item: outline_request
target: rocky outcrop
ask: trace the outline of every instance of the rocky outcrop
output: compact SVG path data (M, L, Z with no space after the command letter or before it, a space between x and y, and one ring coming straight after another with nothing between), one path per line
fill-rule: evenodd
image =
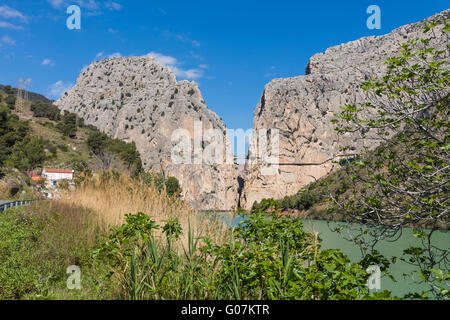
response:
M78 77L76 85L55 103L60 109L76 113L84 119L86 124L92 124L110 136L129 142L134 141L140 153L145 168L162 171L168 176L173 176L179 179L186 200L198 209L205 210L215 209L222 210L230 210L236 207L238 198L238 184L235 164L230 164L177 164L172 161L172 151L176 144L172 139L172 135L176 129L183 129L189 132L193 143L195 122L200 121L203 132L208 129L216 129L223 133L227 132L225 126L215 113L207 108L197 85L193 82L177 81L170 69L161 65L153 57L131 57L110 59L94 62ZM223 149L224 157L232 155L227 143ZM201 148L205 148L204 142Z
M400 45L409 40L422 37L424 24L436 19L449 18L450 9L421 22L404 26L384 36L368 37L330 48L325 52L314 55L307 64L305 75L286 79L276 79L266 85L260 101L254 113L254 133L267 130L268 136L277 129L279 133L279 167L269 174L264 169L274 167L257 161L239 169L236 165L225 163L232 157L228 142L224 143L222 164L207 164L203 161L198 164L175 164L172 154L176 143L172 141L172 134L178 129L183 129L189 133L191 145L199 145L194 139L194 122L201 121L201 130L216 129L225 135L226 129L220 118L206 107L199 89L195 83L186 81L177 81L173 73L150 57L118 58L95 62L80 75L75 86L55 103L61 109L76 113L85 119L85 123L94 125L112 137L135 143L141 154L144 168L163 171L166 176L174 176L178 178L183 189L185 199L198 209L207 210L231 210L239 204L243 207L250 208L254 202L267 198L281 198L295 193L305 185L330 173L337 166L332 160L339 160L341 146L351 145L355 154L361 152L365 146L374 148L379 142L374 139L362 139L358 134L337 135L331 122L341 105L358 103L365 99L365 95L359 88L360 83L372 76L380 76L386 71L385 58L396 54ZM436 31L437 39L430 44L447 50L448 39L442 32ZM259 149L261 140L253 139L249 149L250 159L261 154ZM267 156L273 155L273 149L268 149ZM206 147L204 141L200 144L203 151Z
M248 209L254 202L267 198L279 198L296 193L303 186L330 173L337 166L330 160L340 155L340 147L347 145L353 146L354 153L359 153L364 146L373 147L379 143L375 140L361 140L358 134L337 135L331 121L340 110L339 106L363 101L365 95L359 88L360 83L372 76L381 76L386 70L385 59L398 53L400 44L416 38L422 38L424 24L436 19L450 18L450 9L418 23L403 26L386 35L368 37L330 48L326 52L313 55L306 68L306 75L287 79L275 79L265 87L261 100L254 113L254 131L275 129L279 129L279 159L280 165L274 174L264 175L261 169L269 166L257 162L248 166L244 189L241 199L241 205ZM447 50L448 38L443 32L435 31L436 39L430 45ZM256 139L251 145L249 151L250 156L258 154ZM289 164L313 163L317 165L282 165Z

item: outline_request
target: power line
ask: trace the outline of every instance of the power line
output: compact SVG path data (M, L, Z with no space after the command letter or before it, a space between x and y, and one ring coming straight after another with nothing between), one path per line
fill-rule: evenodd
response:
M16 111L21 111L23 108L23 90L22 92L23 79L19 77L18 82L17 94L16 96L15 107Z
M28 92L30 81L31 83L31 79L29 78L27 78L25 82L24 89L24 100L29 101L29 90Z

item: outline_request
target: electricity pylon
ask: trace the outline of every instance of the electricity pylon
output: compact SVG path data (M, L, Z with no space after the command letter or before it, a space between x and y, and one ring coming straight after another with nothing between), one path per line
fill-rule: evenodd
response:
M22 90L23 80L24 79L20 78L18 80L17 94L15 103L15 107L16 111L21 111L23 108L23 94Z

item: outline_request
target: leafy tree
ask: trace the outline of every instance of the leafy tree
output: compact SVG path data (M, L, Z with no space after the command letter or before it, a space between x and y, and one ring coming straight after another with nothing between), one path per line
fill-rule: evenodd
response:
M99 131L94 131L89 135L87 140L87 144L89 148L94 154L98 154L99 152L105 148L106 143L108 139L107 135Z
M61 116L59 108L57 106L40 102L36 102L31 105L31 110L33 113L35 117L42 117L57 121L61 119Z
M158 192L162 191L165 186L166 192L169 196L176 196L180 194L182 190L178 180L174 177L169 177L166 179L162 173L156 172L141 172L136 178L141 180L148 186L154 185Z
M10 110L11 108L11 110L15 109L16 97L13 95L8 95L6 99L5 100L6 103Z
M131 143L126 143L122 141L118 140L113 140L116 142L116 146L121 146L121 151L119 152L120 158L128 164L129 168L131 167L135 167L135 171L138 172L142 170L142 164L139 151L137 150L136 145L134 141ZM111 148L114 149L114 147Z
M142 164L139 151L138 151L134 142L130 143L125 142L118 139L112 139L97 129L88 136L87 143L89 148L99 159L103 163L102 170L109 170L113 164L116 157L120 158L125 163L128 168L133 170L135 175L136 174L142 171Z
M178 180L174 177L169 177L165 182L166 191L168 195L172 196L176 196L181 192L181 188Z
M10 85L6 85L4 88L4 92L9 95L13 95L15 94L14 90Z
M295 207L300 210L307 210L313 206L317 201L317 197L311 192L307 189L304 189L299 192L295 201Z
M352 182L357 186L348 200L344 201L338 197L334 198L335 203L344 211L349 220L359 222L368 227L363 230L371 236L363 245L366 253L371 254L376 243L381 239L390 238L395 239L405 226L426 227L430 229L426 232L416 229L416 234L423 242L423 247L405 250L405 261L420 268L420 277L430 286L430 290L422 296L430 295L440 298L450 298L449 283L443 280L449 278L449 248L436 248L432 242L432 234L440 227L448 225L450 216L449 212L450 204L449 192L450 154L449 101L450 83L448 63L449 49L449 19L444 24L438 21L428 25L424 31L427 37L410 41L402 45L400 55L387 59L387 75L378 79L372 78L360 86L367 94L366 102L355 105L346 105L338 116L338 133L359 132L363 138L369 137L380 139L381 145L375 150L357 157L354 162L347 164L351 170ZM429 45L435 41L436 32L442 32L447 38L447 50L439 50Z
M70 113L68 111L64 111L64 115L62 117L62 122L61 122L57 125L57 129L65 136L72 138L76 137L77 129L77 118L76 114Z
M27 122L20 121L16 115L11 114L10 110L4 105L0 104L0 166L2 166L4 162L10 154L14 145L18 142L22 141L29 131L29 127Z
M294 208L295 204L295 202L294 198L290 196L285 196L281 202L281 208L285 210Z
M28 135L22 141L15 144L9 157L7 161L15 167L22 170L32 170L41 165L45 161L47 157L45 151L45 146L48 142L41 137L37 137Z

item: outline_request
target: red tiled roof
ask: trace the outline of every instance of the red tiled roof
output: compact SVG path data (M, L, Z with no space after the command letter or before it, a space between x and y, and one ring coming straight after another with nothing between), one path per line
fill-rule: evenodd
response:
M72 170L67 170L51 169L44 169L43 171L47 172L48 173L72 173Z
M27 171L26 174L31 178L38 177L40 176L30 171Z

